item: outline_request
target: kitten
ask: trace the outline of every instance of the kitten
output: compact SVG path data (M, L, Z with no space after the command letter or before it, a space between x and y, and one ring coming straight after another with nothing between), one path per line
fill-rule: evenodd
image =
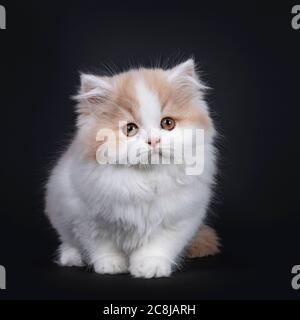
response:
M205 87L197 76L193 59L189 59L171 69L136 69L109 77L105 76L81 75L81 87L76 97L78 117L76 134L67 150L62 156L53 170L47 183L46 204L46 212L53 226L58 232L61 242L58 261L62 266L79 266L90 263L98 274L107 274L130 273L133 277L169 277L185 252L191 257L213 254L218 251L218 240L215 232L203 224L211 196L216 168L214 142L216 132L203 96ZM179 164L174 162L175 154L185 143L194 149L201 143L204 168L200 174L187 174L187 162ZM109 138L98 139L98 134L100 129L107 129L117 137L114 141ZM196 128L204 130L204 139L200 142L193 142ZM104 151L116 156L116 163L107 162L103 165ZM193 130L189 140L182 142L183 132L187 129ZM145 162L155 153L160 161L156 164ZM172 147L166 148L163 141L173 141ZM168 157L171 162L167 165L160 162ZM140 157L132 157L136 153Z

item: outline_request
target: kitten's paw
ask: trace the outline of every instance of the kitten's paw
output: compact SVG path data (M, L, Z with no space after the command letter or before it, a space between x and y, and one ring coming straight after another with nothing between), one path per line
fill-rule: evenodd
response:
M134 259L134 260L133 262L132 260L130 265L129 270L132 276L141 278L168 277L170 276L172 271L172 267L170 261L163 257L146 257L144 258L138 259Z
M113 255L108 255L100 258L96 260L93 264L95 272L101 274L116 274L127 273L128 271L128 265L126 257L122 255L112 254Z
M58 261L57 261L59 265L64 266L77 266L79 267L84 265L80 252L74 247L70 246L66 244L62 244L59 249L59 254Z

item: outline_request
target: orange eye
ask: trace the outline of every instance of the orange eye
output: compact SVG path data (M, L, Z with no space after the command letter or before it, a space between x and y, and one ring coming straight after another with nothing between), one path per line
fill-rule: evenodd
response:
M176 124L174 119L173 119L169 117L166 117L161 120L161 127L166 130L170 130L169 131L173 130Z
M135 124L133 123L129 123L123 127L123 131L126 136L131 137L137 134L138 130L138 126Z

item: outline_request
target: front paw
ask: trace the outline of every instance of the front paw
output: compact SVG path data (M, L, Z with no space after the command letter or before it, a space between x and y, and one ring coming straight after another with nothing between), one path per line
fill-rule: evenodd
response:
M170 261L167 259L163 257L145 257L143 258L134 259L134 260L130 262L130 265L129 270L132 276L141 278L168 277L170 276L172 271L172 267Z
M78 249L67 244L63 243L62 245L61 243L59 250L59 254L57 262L60 266L75 266L79 267L84 265L81 255Z
M119 255L108 255L103 257L99 257L93 264L95 272L101 274L116 274L127 273L128 271L128 264L125 256Z

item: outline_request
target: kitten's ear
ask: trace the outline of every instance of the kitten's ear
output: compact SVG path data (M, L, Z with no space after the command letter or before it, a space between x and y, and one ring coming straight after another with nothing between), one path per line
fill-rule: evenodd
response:
M203 90L207 88L200 80L196 72L196 70L195 63L193 59L188 59L188 60L176 66L171 69L167 70L168 74L168 81L176 83L180 85L194 87L198 89Z
M79 93L73 98L80 103L83 103L91 105L100 104L106 101L110 94L112 89L111 79L107 77L103 77L86 74L81 74L81 83Z

